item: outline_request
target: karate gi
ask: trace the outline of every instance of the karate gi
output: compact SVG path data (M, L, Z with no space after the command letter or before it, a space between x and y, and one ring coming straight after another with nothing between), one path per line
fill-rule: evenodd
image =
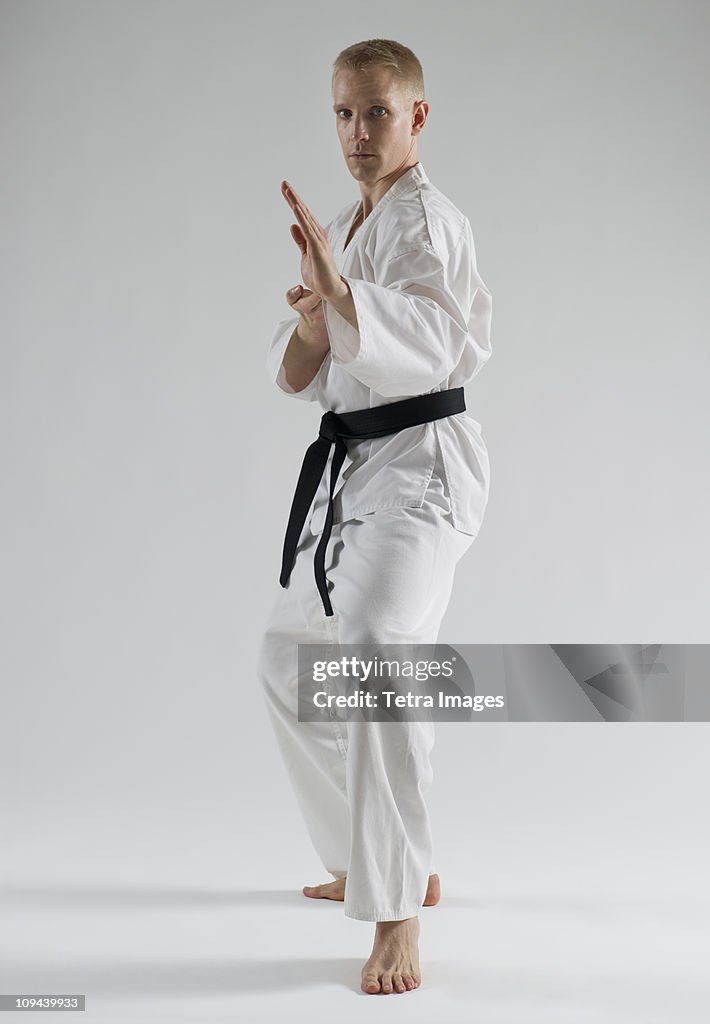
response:
M297 722L297 643L435 643L451 592L456 564L481 528L489 491L489 461L478 423L465 411L378 438L347 441L348 454L334 497L333 527L326 551L328 590L334 613L327 617L313 576L313 556L326 513L330 465L323 474L287 586L278 590L259 649L258 674L267 707L309 834L326 870L335 878L347 875L344 912L351 918L374 921L404 919L418 914L433 867L432 840L425 798L432 776L430 755L435 733L432 722ZM338 269L351 288L360 330L355 330L329 303L322 304L331 347L310 384L296 393L286 381L281 360L299 317L292 314L277 325L267 355L267 373L283 393L343 413L466 384L490 358L491 295L477 271L473 237L468 219L430 182L420 161L389 187L344 247L361 202L350 203L326 227Z

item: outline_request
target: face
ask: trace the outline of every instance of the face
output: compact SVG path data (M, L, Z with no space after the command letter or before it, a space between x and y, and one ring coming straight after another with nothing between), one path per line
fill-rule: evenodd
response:
M394 178L418 160L417 149L418 136L426 120L429 105L422 101L416 103L409 90L403 89L397 72L390 68L376 66L360 71L345 69L338 72L333 83L333 105L339 139L346 163L353 177L364 183L373 183L382 179Z

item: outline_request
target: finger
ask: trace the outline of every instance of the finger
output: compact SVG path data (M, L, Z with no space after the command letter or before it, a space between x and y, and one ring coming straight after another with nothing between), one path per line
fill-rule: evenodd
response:
M297 208L316 225L320 226L307 205L304 201L287 181L282 181L282 190L285 197L294 210Z
M324 231L322 227L310 210L302 201L298 200L297 210L301 210L306 220L314 233L323 235Z
M284 198L289 204L292 208L295 202L295 198L292 192L286 183L282 181L281 190L282 194Z
M313 292L308 292L300 297L297 303L297 309L310 314L314 312L322 302L321 296Z
M294 202L289 204L294 214L298 221L298 225L302 230L307 239L316 240L316 234L310 221L307 215L300 205Z
M303 207L304 205L293 189L289 186L287 182L282 182L282 194L292 209L294 209L298 206Z
M295 191L287 182L283 182L284 190L284 194L294 212L298 217L299 211L302 216L311 227L314 233L323 233L322 227L312 213L305 203Z

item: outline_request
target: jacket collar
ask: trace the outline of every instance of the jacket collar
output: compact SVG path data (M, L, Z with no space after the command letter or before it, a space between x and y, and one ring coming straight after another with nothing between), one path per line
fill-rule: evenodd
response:
M372 217L380 214L387 203L399 197L413 192L427 183L429 179L421 162L420 160L400 176L375 205L366 219L366 223ZM345 223L351 224L354 213L361 204L361 200L357 200L352 206L348 208Z
M400 176L381 198L380 202L376 205L386 202L417 189L424 183L428 183L429 179L420 160Z

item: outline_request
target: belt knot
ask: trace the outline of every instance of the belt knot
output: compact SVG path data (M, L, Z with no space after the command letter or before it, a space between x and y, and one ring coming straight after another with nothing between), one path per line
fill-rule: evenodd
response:
M338 429L338 416L332 411L328 411L322 416L319 429L319 437L322 437L332 443L336 440Z

